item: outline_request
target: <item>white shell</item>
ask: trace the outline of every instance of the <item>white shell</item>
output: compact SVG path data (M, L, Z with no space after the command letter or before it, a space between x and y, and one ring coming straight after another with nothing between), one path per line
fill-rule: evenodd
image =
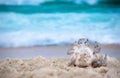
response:
M88 41L88 39L82 38L83 39L79 39L78 42L75 42L72 47L70 51L69 50L68 55L70 55L70 61L69 65L73 65L81 67L92 66L94 67L101 66L106 64L107 56L105 56L101 54L100 53L101 48L100 48L98 43L96 42L95 42L93 51L89 46ZM80 43L81 40L82 43Z

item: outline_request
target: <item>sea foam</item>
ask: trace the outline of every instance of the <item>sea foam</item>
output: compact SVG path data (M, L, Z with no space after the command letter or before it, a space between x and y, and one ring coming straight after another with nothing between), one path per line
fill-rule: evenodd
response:
M9 47L27 46L44 45L49 45L56 44L61 45L70 43L82 37L82 38L84 37L89 39L93 41L98 41L101 43L120 43L120 37L118 36L120 32L119 30L120 28L120 17L119 19L120 14L118 13L53 13L51 14L47 13L29 14L23 14L13 13L7 12L9 13L0 13L0 46Z

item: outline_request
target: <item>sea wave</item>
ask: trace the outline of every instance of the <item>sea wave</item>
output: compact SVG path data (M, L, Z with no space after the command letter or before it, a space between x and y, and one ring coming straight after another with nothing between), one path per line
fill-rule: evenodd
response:
M115 35L111 34L108 32L104 33L106 34L102 33L98 33L95 31L92 33L88 32L87 34L82 33L70 32L72 33L68 32L68 33L63 32L59 33L55 32L49 33L44 33L36 32L26 31L22 32L24 31L19 32L21 31L18 32L4 33L5 34L1 33L0 36L1 36L0 39L0 47L14 47L29 46L37 46L52 45L65 45L70 44L79 39L80 38L87 38L91 41L97 41L104 44L120 44L120 38L116 37Z
M83 37L90 39L92 41L97 41L101 43L111 44L112 43L120 43L120 39L119 35L120 31L120 17L119 19L120 14L118 13L55 13L51 14L47 13L29 14L8 13L0 13L0 46L3 47L13 47L26 46L45 45L62 45L71 43L80 38L84 38Z
M1 4L3 4L12 5L10 4L15 5L37 5L47 2L72 2L78 4L86 4L84 3L92 5L97 3L99 0L10 0L12 1L6 0L1 0L0 3Z
M92 5L101 4L105 4L112 5L110 4L115 5L119 5L120 3L120 1L118 0L0 0L0 4L11 5L39 5L45 3L54 2L58 2L62 3L60 2L67 3L73 3L79 5Z
M56 1L52 1L54 2L46 2L42 3L39 5L26 5L28 4L22 5L12 5L0 4L0 12L10 12L19 13L28 14L43 13L69 13L67 12L71 13L69 12L81 13L85 12L89 13L88 12L90 13L99 12L97 13L101 12L108 13L113 12L115 13L120 12L120 7L119 3L117 4L113 4L107 5L109 4L103 4L89 5L85 4L79 5L75 3L71 2L67 2L61 1L63 2Z

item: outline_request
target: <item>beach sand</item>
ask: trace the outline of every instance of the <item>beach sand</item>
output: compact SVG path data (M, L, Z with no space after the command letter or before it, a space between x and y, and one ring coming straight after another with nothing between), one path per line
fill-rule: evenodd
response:
M32 47L28 47L10 48L0 48L0 58L1 56L0 63L0 78L119 78L120 76L120 60L118 60L120 55L119 53L120 49L119 45L103 45L102 48L102 53L106 53L108 54L108 58L107 65L106 67L101 66L103 67L94 68L90 67L83 68L81 67L68 66L69 58L66 53L67 51L71 46L50 46ZM6 58L7 57L9 58Z
M120 76L120 61L114 58L109 57L108 59L107 66L105 67L94 68L90 67L85 67L87 68L68 66L68 64L69 60L65 58L54 58L48 59L40 56L32 59L12 59L8 58L3 60L0 60L0 78L119 78Z

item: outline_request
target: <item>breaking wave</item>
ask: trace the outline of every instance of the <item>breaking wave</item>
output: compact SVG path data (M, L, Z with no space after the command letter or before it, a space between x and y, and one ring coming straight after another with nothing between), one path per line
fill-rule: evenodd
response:
M105 43L109 44L114 43L120 43L120 35L119 37L120 29L120 17L119 19L120 14L118 13L55 13L51 14L47 13L33 14L27 14L9 13L0 13L0 20L1 18L0 25L0 46L3 47L13 47L26 46L45 45L62 45L71 43L76 40L82 37L88 38L93 41L98 41L101 43Z

